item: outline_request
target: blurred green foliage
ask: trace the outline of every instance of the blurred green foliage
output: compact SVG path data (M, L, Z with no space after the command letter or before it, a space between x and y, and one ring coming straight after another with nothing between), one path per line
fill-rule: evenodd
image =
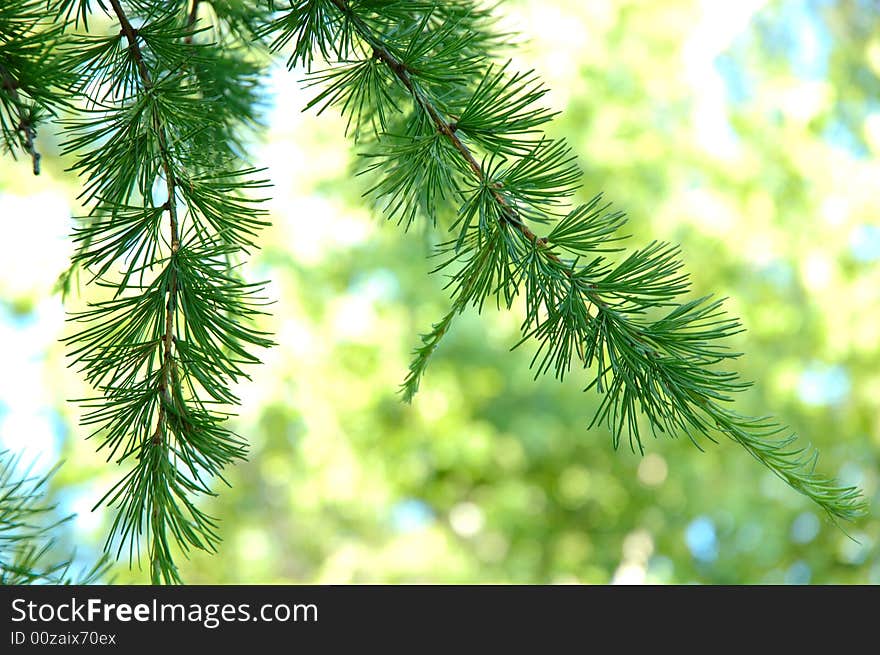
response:
M880 9L868 3L782 0L765 4L677 0L601 3L555 0L504 3L498 15L527 39L508 52L520 69L535 67L553 91L549 99L562 113L551 129L571 142L586 173L582 201L600 190L629 216L634 245L658 238L679 242L697 294L718 293L749 330L736 338L742 374L758 384L741 399L741 412L774 412L824 453L819 468L865 490L871 515L843 532L729 441L699 453L687 439L651 441L646 456L612 449L607 430L585 430L596 400L573 383L531 378L528 349L508 352L518 338L517 312L466 313L443 342L411 406L401 403L397 392L419 334L447 312L442 278L428 276L431 236L414 227L407 233L376 218L360 198L369 180L351 177L355 159L339 117L296 114L311 96L296 88L297 73L273 76L274 114L262 155L274 181L273 226L262 235L262 253L246 275L271 280L274 316L265 322L280 342L237 390L244 402L236 427L252 444L249 462L236 466L208 511L221 518L223 539L218 556L196 555L181 568L188 583L518 582L880 583L878 468L880 457L880 205L876 192L880 171ZM63 400L83 394L76 372L65 372L61 348L52 346L43 364L57 409L69 425L63 445L69 459L56 484L97 501L112 478L76 426L78 409ZM7 159L0 170L0 194L53 190L74 197L75 191L44 135L46 179L33 181ZM3 299L12 312L29 312L46 285L14 285L4 268ZM107 525L80 524L79 542L100 541ZM146 573L120 566L116 581L144 581Z

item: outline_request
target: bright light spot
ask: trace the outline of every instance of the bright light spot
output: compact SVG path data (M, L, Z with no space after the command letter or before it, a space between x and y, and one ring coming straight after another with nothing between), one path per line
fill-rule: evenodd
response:
M668 468L664 458L657 454L652 453L643 458L639 466L637 475L639 480L644 484L648 486L657 486L663 483L666 479L668 472Z
M241 530L237 536L238 548L240 554L244 560L258 562L265 559L269 554L271 549L269 541L266 533L260 530L251 528Z
M703 0L700 5L700 13L683 47L682 53L686 79L691 86L694 96L693 118L697 141L706 151L719 157L730 158L737 154L737 140L727 117L727 96L725 83L714 64L716 57L726 49L737 35L745 29L752 16L764 4L766 0L743 0L739 2L717 2L710 0Z
M690 523L687 528L685 538L687 546L694 558L704 562L710 562L715 560L718 555L718 546L716 532L714 524L708 517L699 517Z
M300 67L290 71L285 65L272 66L267 84L267 97L271 99L272 105L270 109L270 121L272 125L282 125L289 129L305 120L305 115L300 111L294 111L290 109L304 107L311 99L311 94L296 81L305 78L306 71Z
M729 232L736 224L738 219L736 214L722 197L706 189L698 188L688 191L684 201L687 213L691 220L705 232L711 234L721 236Z
M334 335L341 340L356 340L363 337L368 338L373 333L376 317L372 299L358 295L347 294L334 303L332 323Z
M612 579L611 584L618 585L641 585L646 583L647 573L646 567L642 564L627 562L620 565L616 570Z
M825 221L832 226L838 226L843 224L846 220L850 211L850 205L846 198L836 195L832 195L823 200L820 211Z
M450 406L450 400L447 394L441 390L436 388L427 388L420 391L419 396L420 400L417 404L418 411L424 419L431 422L435 422L443 417L448 413Z
M866 141L874 152L880 152L880 113L876 112L872 112L865 118L864 125L864 133Z
M397 532L403 533L415 531L423 528L431 523L434 517L432 510L425 502L418 499L406 499L393 505L391 509L391 519L392 528Z
M792 524L790 534L793 541L797 543L804 544L808 543L814 539L818 534L820 526L818 518L812 512L804 512L796 517Z
M623 554L625 562L638 562L643 564L647 562L654 550L654 543L651 534L645 530L637 530L627 535L623 543Z
M861 262L871 262L880 259L880 226L872 225L860 225L852 231L849 241L849 246L854 258Z
M8 449L22 456L22 462L29 464L33 462L33 473L44 472L54 467L59 454L54 422L46 411L35 413L19 411L13 405L0 419L0 443L3 449Z
M828 254L824 252L815 251L810 253L804 258L802 268L802 274L806 287L813 291L821 291L826 289L832 281L833 269L833 263Z
M65 511L75 514L73 521L76 527L76 531L80 533L93 533L101 527L102 521L102 513L99 511L91 511L98 499L84 490L76 490L66 489L60 494L64 501L63 504Z
M584 60L578 56L580 51L588 45L589 39L584 36L584 22L549 3L529 3L523 7L524 13L519 19L520 25L512 24L514 33L528 33L536 36L541 42L537 50L541 56L540 68L546 72L551 91L544 100L553 108L563 109L568 103L571 93L568 85L561 82L577 77L579 62Z
M0 376L0 397L10 410L19 413L33 413L40 410L45 404L46 391L42 379L42 358L36 349L48 345L33 332L37 331L29 326L22 329L12 327L6 321L7 317L0 312L0 359L3 363L4 370L11 374Z
M68 235L71 230L70 212L67 200L60 193L42 192L33 195L21 196L0 192L0 214L3 218L4 237L0 241L0 291L8 297L39 295L44 296L48 295L61 272L67 268L70 252L72 248Z
M761 268L769 265L779 258L776 248L773 242L764 235L760 234L749 236L745 234L743 240L748 253L744 256L757 268Z
M875 38L870 43L866 49L866 59L870 67L878 74L880 74L880 39Z
M277 331L277 340L283 348L298 357L304 358L317 353L320 346L320 340L316 339L310 328L310 324L302 320L290 317L285 320Z
M866 485L865 472L860 465L853 462L845 462L840 468L837 474L837 478L840 483L846 486L864 487Z
M846 399L850 390L849 376L844 368L840 366L829 366L814 364L801 374L798 386L798 395L805 404L816 406L825 406L839 403Z
M364 218L341 213L341 209L327 199L316 196L305 196L300 195L289 198L289 204L277 207L277 222L284 234L283 243L278 245L288 250L299 263L306 265L317 264L332 250L349 248L366 240L373 229L370 221Z
M449 518L450 524L454 531L461 536L466 538L475 536L483 528L485 521L484 515L482 511L476 504L469 502L465 502L454 506L450 512Z
M356 463L353 459L351 453L337 453L328 467L324 470L324 493L330 498L342 500L351 500L357 498L362 490L360 486L360 471Z
M806 123L822 111L828 103L830 90L827 84L820 82L812 82L802 81L791 86L783 91L779 100L780 109L792 120L802 124Z
M372 301L389 300L393 300L398 294L400 285L398 279L392 272L387 269L379 269L371 272L355 281L351 287L351 292L355 294L366 298Z
M621 563L616 570L612 580L612 584L643 584L647 583L648 562L654 551L654 542L651 534L645 530L637 530L627 535L622 544L622 551L623 555Z
M55 464L63 428L52 409L54 401L50 386L45 383L43 365L45 353L61 331L64 319L63 307L57 298L42 300L33 312L23 317L0 309L0 358L9 374L0 377L0 397L6 410L0 416L0 446L23 454L23 462L39 460L34 472L46 471Z

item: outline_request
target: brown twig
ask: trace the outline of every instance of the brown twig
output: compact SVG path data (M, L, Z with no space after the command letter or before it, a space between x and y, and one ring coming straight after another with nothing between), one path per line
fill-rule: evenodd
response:
M168 284L163 341L163 348L161 357L160 396L160 404L156 427L151 441L155 446L163 442L162 429L166 416L165 404L170 398L174 335L177 289L177 277L172 268ZM169 196L163 208L169 212L172 258L178 251L180 247L177 209L175 198L177 183L171 165L171 160L168 148L168 139L165 127L154 113L154 128L158 137L161 163ZM133 28L118 0L109 0L121 28L121 34L125 36L144 88L148 90L154 86L138 41L137 31Z
M41 169L40 165L41 155L36 149L34 142L36 135L36 131L32 123L24 119L18 124L18 128L24 135L24 141L25 149L32 158L32 169L35 176L40 175Z
M192 0L191 8L187 18L187 27L190 28L194 27L197 19L200 0ZM193 34L191 33L185 37L184 42L189 45L193 43Z
M40 165L41 155L36 149L35 145L36 133L35 127L31 120L26 116L26 109L18 91L19 85L4 67L0 66L0 79L2 79L2 88L8 92L10 97L18 112L19 118L19 122L15 129L23 134L23 146L25 150L30 156L32 160L32 169L34 175L39 175L41 170Z

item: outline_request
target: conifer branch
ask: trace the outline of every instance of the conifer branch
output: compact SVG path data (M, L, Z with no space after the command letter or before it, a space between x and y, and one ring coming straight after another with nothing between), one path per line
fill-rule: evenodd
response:
M160 399L155 427L151 440L152 447L160 448L165 440L167 409L173 402L171 395L173 381L171 377L174 364L173 346L177 305L177 276L174 267L169 267L166 298L164 305L164 333L161 338L162 343L160 371L158 377L158 394ZM167 188L167 199L162 207L169 213L171 258L176 255L180 247L176 195L177 180L171 165L168 149L168 138L165 126L157 113L153 114L153 124L157 137L161 164ZM137 39L137 35L118 0L109 0L126 39L144 88L147 93L154 87ZM165 527L158 519L158 508L154 508L152 517L154 540L152 551L151 574L155 583L159 581L163 567L160 554L162 546L157 540L165 538Z
M557 210L561 201L574 193L581 175L564 143L547 140L536 128L553 114L530 108L544 92L524 85L521 76L510 77L487 64L493 51L477 25L483 14L472 1L390 3L369 1L318 0L298 3L273 23L276 48L294 43L290 64L311 61L318 54L336 61L339 72L330 69L313 76L328 87L311 103L339 104L354 123L356 137L363 122L371 122L380 151L369 171L384 176L369 192L389 199L385 212L411 221L418 208L434 220L439 201L455 199L460 203L453 226L459 236L438 250L445 258L434 271L457 267L451 275L453 309L423 338L403 387L404 399L412 399L428 361L455 315L471 304L479 309L490 295L509 308L521 293L526 297L522 344L536 339L539 345L532 363L537 375L551 371L562 380L574 363L597 372L586 388L600 393L600 405L590 425L606 424L617 448L622 436L642 452L642 419L653 434L685 434L699 447L696 437L721 433L736 441L777 476L822 507L832 519L853 519L865 510L858 488L841 486L815 473L816 453L794 445L795 436L778 437L786 429L771 419L742 416L724 406L749 385L732 372L715 368L738 357L720 342L742 330L737 320L725 316L717 299L678 300L690 287L677 259L678 248L654 242L614 264L600 253L612 251L623 216L600 204L600 196L560 216ZM555 224L546 236L539 236L528 226L529 221ZM383 64L391 77L384 77L370 66L372 60ZM408 116L402 109L407 97L415 109ZM392 129L388 116L404 114Z
M479 185L487 185L494 201L499 206L498 219L519 232L525 240L541 250L548 259L560 267L564 275L571 278L573 270L563 263L550 246L547 238L537 236L528 226L517 211L503 194L504 188L502 183L492 180L487 180L485 172L468 147L457 134L457 123L444 117L435 104L412 80L406 64L398 59L360 17L351 10L346 0L330 0L348 19L357 33L373 50L373 57L385 63L410 94L417 104L423 108L433 123L438 133L449 141L473 173ZM405 400L410 401L418 385L418 378L411 375L403 385ZM591 303L606 310L610 309L601 297L594 292L594 287L587 285L586 295ZM447 331L452 317L457 312L453 310L438 324L444 326L442 333L432 332L437 341ZM657 357L660 353L636 337L632 337L650 356ZM458 305L458 311L464 309L464 305ZM431 353L437 345L435 340ZM415 367L420 371L424 367Z
M167 401L160 405L152 442L157 447L163 440L166 404L170 402L169 390L172 386L171 374L173 365L173 346L177 300L177 276L172 268L169 275L167 296L164 319L165 327L162 339L163 346L159 379L159 395ZM178 252L180 244L179 237L176 195L177 180L172 168L168 148L168 138L165 126L160 119L159 114L154 114L153 123L159 146L159 155L167 189L167 199L162 208L169 212L170 246L172 258ZM132 26L118 0L109 0L126 39L137 67L145 92L149 92L153 88L153 83L144 61L144 57L137 40L136 32Z
M101 558L90 568L77 573L71 571L73 560L71 556L58 558L54 552L58 542L53 534L73 517L55 518L57 507L48 500L48 483L57 470L57 466L44 475L31 475L31 467L23 467L21 454L16 455L4 449L0 453L0 585L59 584L90 584L105 575L109 567L109 562L106 557Z
M23 150L31 160L33 175L39 175L41 171L41 155L36 146L37 130L40 123L67 104L63 91L69 82L68 71L64 61L56 54L63 35L63 25L53 24L46 15L45 4L37 0L19 0L0 7L0 34L3 42L0 51L0 142L15 158L17 149Z
M519 232L527 241L543 251L548 259L560 266L564 274L570 278L573 270L565 265L556 253L552 250L546 237L538 237L527 225L517 211L503 195L504 187L501 182L486 180L485 172L468 147L457 134L457 124L445 118L426 94L412 82L409 71L404 63L397 59L361 19L351 11L346 0L331 0L348 18L359 34L373 49L373 56L387 65L415 100L425 111L431 119L438 132L449 141L473 173L479 185L488 184L492 197L499 207L498 218ZM609 309L603 299L588 286L587 296L592 303L604 309ZM660 356L651 346L640 341L641 345L653 356ZM406 397L411 400L413 394L407 390ZM441 324L447 323L445 317Z
M134 466L100 501L118 509L106 546L118 543L117 556L127 544L131 559L140 557L140 538L147 538L152 582L180 582L172 547L214 550L219 537L215 521L196 505L193 496L211 494L209 478L222 476L222 468L245 455L245 442L224 425L230 415L223 407L238 402L229 385L246 374L241 365L258 362L246 347L272 345L268 336L250 325L251 316L261 313L260 285L243 283L230 263L250 246L266 212L243 193L266 186L239 159L237 125L252 116L252 106L216 104L216 94L243 93L236 86L258 72L246 61L194 40L191 21L172 6L150 11L145 22L135 30L121 0L110 0L109 6L120 28L117 36L81 36L73 66L91 91L89 100L97 117L72 121L66 150L78 154L74 168L88 179L82 196L95 207L76 235L79 247L73 261L92 272L99 285L114 288L114 299L96 303L75 318L89 325L69 338L71 355L103 397L85 400L84 425L91 425L117 463L135 460ZM107 280L114 265L123 264L120 280ZM96 98L95 84L110 89ZM167 211L167 231L160 225Z

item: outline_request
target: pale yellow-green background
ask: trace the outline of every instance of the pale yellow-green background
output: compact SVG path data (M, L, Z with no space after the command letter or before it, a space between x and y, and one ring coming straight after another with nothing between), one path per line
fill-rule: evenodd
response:
M747 353L739 369L758 385L742 398L742 411L776 414L822 451L821 470L861 486L872 503L870 517L847 528L853 540L726 440L699 453L687 440L649 440L645 457L612 447L606 429L586 430L597 397L580 392L587 379L531 379L528 348L510 354L521 314L489 310L463 316L437 353L412 407L399 403L396 391L418 338L448 308L441 277L428 277L426 235L381 221L360 196L367 183L350 175L355 150L343 135L344 122L330 110L319 117L298 113L311 96L297 84L303 72L275 70L270 81L270 129L255 155L272 175L272 227L263 232L260 251L245 272L252 279L268 279L273 316L264 322L280 343L237 391L244 400L235 426L252 443L250 460L229 471L230 487L206 505L222 520L220 553L180 562L190 583L547 582L880 583L877 489L880 421L880 15L865 2L590 1L503 2L498 16L523 39L507 53L519 68L535 67L552 90L547 101L563 112L550 131L571 141L585 172L582 200L599 191L629 215L634 246L657 238L679 242L697 294L718 292L749 329L734 345ZM88 394L75 371L67 370L59 337L69 333L60 298L51 291L72 250L69 238L78 186L57 157L57 140L43 133L44 175L34 178L26 161L0 160L0 355L0 442L50 466L60 456L67 460L55 484L62 510L80 513L67 538L87 561L106 533L111 513L89 510L122 472L102 460L77 424L79 409L64 400ZM144 582L144 572L120 566L115 580ZM70 299L68 309L81 308L89 290Z

